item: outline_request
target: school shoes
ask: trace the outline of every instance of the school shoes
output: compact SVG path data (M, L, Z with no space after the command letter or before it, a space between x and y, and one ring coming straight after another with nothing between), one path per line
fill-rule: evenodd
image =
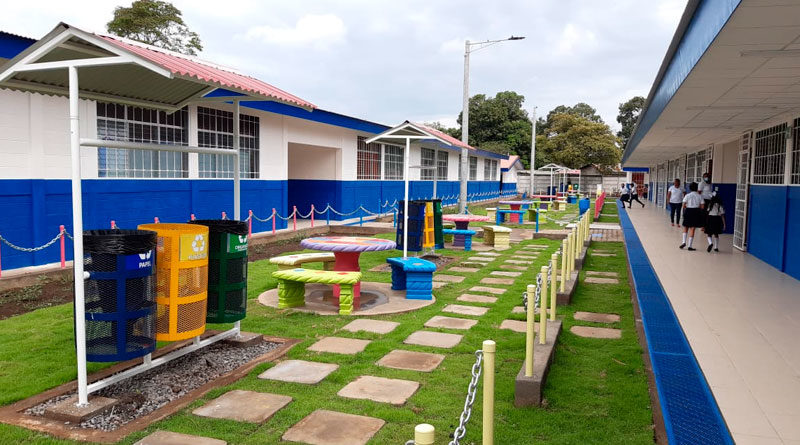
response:
M711 245L710 243L707 248L707 252L709 252L710 253L713 247L712 243Z
M691 251L696 251L696 249L692 247L690 247L686 250Z
M716 252L719 252L719 249L717 248L712 249Z
M684 249L684 248L686 245L687 244L683 243L679 246L680 249Z

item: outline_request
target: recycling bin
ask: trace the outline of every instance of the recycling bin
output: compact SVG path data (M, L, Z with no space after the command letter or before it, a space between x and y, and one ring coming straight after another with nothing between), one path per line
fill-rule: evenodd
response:
M421 251L423 240L425 220L425 201L417 200L408 202L408 251ZM404 201L398 201L398 215L396 235L396 241L397 249L403 250L404 229Z
M590 200L587 198L583 198L578 201L579 209L579 216L582 216L590 207Z
M189 223L209 227L209 261L208 278L207 323L223 323L234 322L245 318L247 298L248 226L244 221L225 220L194 220Z
M88 361L97 362L123 361L143 356L154 351L156 346L155 329L155 302L154 251L157 241L155 232L140 230L113 230L84 230L83 244L84 250L84 270L89 274L84 286L86 337L86 357Z
M142 230L151 230L157 232L156 263L156 339L160 341L175 341L187 339L200 335L205 331L206 322L208 284L208 258L209 230L206 226L190 224L163 223L143 224L137 227Z
M434 213L435 237L436 248L443 249L444 247L443 224L442 216L443 212L442 207L442 199L433 199Z

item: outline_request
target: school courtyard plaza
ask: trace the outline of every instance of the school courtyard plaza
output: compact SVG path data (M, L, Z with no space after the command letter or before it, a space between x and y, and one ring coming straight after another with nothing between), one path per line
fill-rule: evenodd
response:
M473 146L431 126L405 119L388 125L334 112L255 78L194 57L60 23L40 39L0 33L0 444L116 443L134 445L310 444L315 445L407 444L800 444L800 3L774 0L689 0L621 158L621 174L643 201L627 208L616 188L586 187L580 171L549 163L537 172L550 175L522 187L521 160ZM666 189L678 178L685 189L702 179L725 208L718 252L707 248L705 232L697 230L692 251L681 248L681 228L670 224Z

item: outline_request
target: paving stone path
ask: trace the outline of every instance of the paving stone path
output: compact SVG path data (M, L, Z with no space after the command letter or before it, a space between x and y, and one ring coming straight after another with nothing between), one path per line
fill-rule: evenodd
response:
M473 273L477 272L481 269L480 268L468 267L455 266L449 268L448 271L452 272Z
M519 266L510 264L502 264L497 267L500 269L515 271L524 271L528 270L528 268L523 266Z
M491 276L512 277L518 277L523 274L521 273L523 272L515 271L491 271L490 274Z
M449 349L454 347L459 344L463 336L458 334L443 333L428 331L421 331L421 330L413 333L403 341L406 344L435 347Z
M492 287L482 286L475 286L469 289L472 292L480 292L489 293L493 294L498 295L502 294L506 292L506 289Z
M337 364L314 362L299 360L286 360L282 362L262 373L257 377L261 379L306 384L315 384L320 382L331 373L340 367Z
M524 265L529 265L534 263L534 261L526 260L513 259L509 259L504 261L504 262L509 264Z
M432 328L439 328L463 330L467 330L477 324L477 320L452 317L442 316L436 315L424 323L423 327Z
M156 431L137 442L133 445L182 445L186 444L199 445L226 445L226 442L221 440L210 438L172 432L166 431Z
M450 275L438 273L433 275L433 280L438 281L456 283L462 282L465 278L464 276Z
M370 342L369 340L364 340L339 337L324 337L309 347L308 350L318 352L326 352L353 355L362 352Z
M345 398L370 400L376 402L386 403L398 406L404 405L408 398L412 396L418 389L420 384L414 381L370 376L361 376L340 390L337 395Z
M587 271L584 273L588 276L612 277L618 277L618 273L617 272L597 271Z
M479 256L483 256L496 257L501 256L501 254L494 252L479 252L475 254Z
M494 261L493 257L478 256L468 257L468 261L474 262L487 263Z
M593 327L583 326L572 326L569 331L574 334L583 337L605 339L617 339L621 338L621 330L612 328Z
M317 445L364 445L380 430L385 423L382 419L324 410L316 410L286 431L282 436L282 440Z
M465 261L458 263L462 266L482 268L487 264L483 262Z
M494 278L489 277L485 278L481 278L480 283L485 284L492 284L509 285L513 285L514 281L513 279L509 278Z
M574 312L574 319L582 321L611 324L611 323L615 323L620 321L620 316L616 314L598 313L586 312L580 311Z
M379 334L386 334L392 332L400 323L389 321L365 319L356 319L346 325L341 329L356 333L354 332L364 331Z
M449 304L443 308L442 311L457 314L464 315L477 316L481 316L488 312L489 308L474 306L463 305L455 304Z
M434 289L438 289L442 287L446 286L451 283L441 281L433 281L432 284L432 288Z
M457 301L465 302L478 303L489 303L489 304L497 302L497 297L493 297L489 296L465 293L456 298Z
M430 372L437 368L445 358L445 355L439 354L411 351L403 350L392 350L375 364L382 367L423 372Z
M615 278L610 278L591 276L589 276L584 279L584 283L595 284L619 284L619 280Z
M252 423L261 423L267 420L279 410L291 402L292 398L288 396L250 391L232 390L194 410L193 414L198 416Z

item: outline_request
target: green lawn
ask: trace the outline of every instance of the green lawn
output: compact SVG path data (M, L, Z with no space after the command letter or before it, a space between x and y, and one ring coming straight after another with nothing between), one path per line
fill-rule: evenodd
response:
M640 349L636 337L622 243L601 243L602 249L617 251L617 257L587 257L586 269L619 272L620 285L579 285L571 306L558 309L565 323L544 393L547 402L543 408L513 408L514 379L524 360L524 334L496 329L503 319L523 317L510 311L521 302L522 291L560 243L552 240L525 241L547 245L549 249L489 310L453 350L402 345L403 340L467 289L475 285L488 271L523 245L518 243L479 273L467 274L465 281L438 289L436 304L411 313L373 318L397 321L402 325L387 335L352 333L340 330L352 317L315 315L263 307L254 300L260 293L277 285L270 275L275 268L264 260L249 264L249 316L241 323L244 330L303 340L288 353L289 358L338 363L341 367L316 386L258 380L257 375L274 364L262 364L237 383L213 391L176 414L121 442L129 444L158 429L215 437L233 444L276 444L286 430L317 408L377 417L388 421L370 443L379 444L400 444L412 438L415 424L426 422L437 428L437 443L447 443L460 415L475 351L486 338L497 342L496 398L495 428L497 444L557 443L562 444L653 443L650 402ZM65 304L0 321L0 404L8 404L75 378L71 307ZM289 395L295 399L262 426L193 416L191 410L231 389L245 389ZM338 397L336 392L362 374L420 381L420 390L402 407ZM623 320L615 326L623 330L622 340L600 340L579 338L568 331L575 323L571 315L574 310L618 313ZM426 373L381 368L373 364L391 350L396 348L447 354L447 358L434 372ZM309 352L306 348L326 335L372 339L364 352L354 356ZM11 426L0 425L0 443L49 444L71 443ZM390 282L389 274L366 271L397 251L363 254L364 280ZM463 443L481 442L481 389ZM445 255L468 256L474 253L446 250ZM101 368L94 363L89 370Z

